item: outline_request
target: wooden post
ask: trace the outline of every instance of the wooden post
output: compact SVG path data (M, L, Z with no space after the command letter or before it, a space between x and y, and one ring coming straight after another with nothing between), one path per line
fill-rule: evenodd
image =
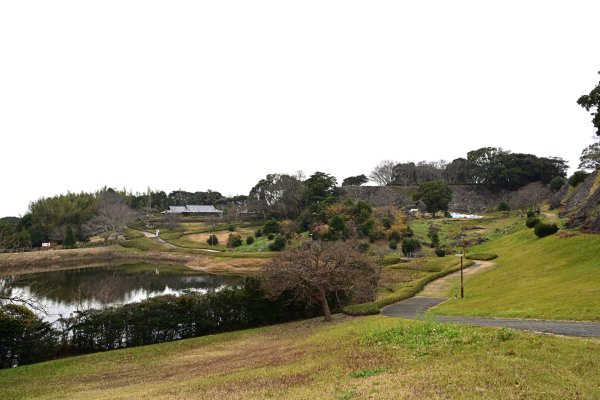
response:
M460 267L461 275L461 298L464 298L464 288L463 269L463 258L467 257L466 256L465 250L466 250L464 242L463 243L463 250L461 258L461 269Z
M464 252L463 255L461 257L461 265L460 269L461 283L461 298L464 298L464 289L463 272L463 264Z

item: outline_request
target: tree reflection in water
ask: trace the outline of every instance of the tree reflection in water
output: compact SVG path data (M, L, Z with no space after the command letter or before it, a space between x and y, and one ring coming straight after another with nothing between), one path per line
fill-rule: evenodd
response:
M88 308L97 308L139 301L149 297L166 294L179 294L186 290L200 291L217 290L224 287L237 285L240 281L239 277L227 275L214 275L195 271L180 265L135 264L84 268L45 272L29 275L24 279L16 279L10 276L0 277L0 287L4 291L20 291L44 304L48 311L45 319L51 321L58 319L59 315L68 316L72 311Z

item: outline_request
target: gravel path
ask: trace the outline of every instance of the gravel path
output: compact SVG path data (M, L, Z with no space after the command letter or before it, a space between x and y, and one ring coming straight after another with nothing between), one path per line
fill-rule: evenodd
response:
M489 318L454 316L433 316L432 319L439 322L457 323L469 325L502 327L568 336L585 337L600 337L600 323L590 322L539 320ZM434 285L435 290L429 289L426 286L422 292L416 296L388 306L381 310L381 314L385 316L416 320L423 319L427 310L447 300L447 298L439 297L427 297L420 295L423 293L427 295L434 293L439 293L440 281L442 281L442 288L445 277L433 282L429 285ZM451 276L447 279L454 279ZM477 264L473 267L477 268Z

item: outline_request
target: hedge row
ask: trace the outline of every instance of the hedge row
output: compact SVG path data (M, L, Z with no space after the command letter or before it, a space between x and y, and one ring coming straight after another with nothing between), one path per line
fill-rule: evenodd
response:
M139 302L101 309L90 309L75 312L72 316L61 319L59 328L42 321L29 310L22 306L8 305L0 308L0 369L43 361L59 356L83 354L157 343L289 321L317 316L320 312L319 308L293 302L290 294L285 293L276 300L266 298L258 278L246 278L239 287L226 288L216 292L212 291L205 294L191 293L179 296L169 295L154 297ZM332 304L336 310L335 299L331 298Z
M474 254L471 254L466 257L467 259L472 260L489 261L497 258L498 257L496 254L490 253L478 253Z
M384 298L372 302L350 305L343 308L343 313L354 316L371 315L378 314L383 307L406 299L414 296L420 292L428 283L460 270L460 265L458 265L449 269L433 274L411 283L408 286L404 287L398 292ZM467 267L474 264L474 261L468 261L464 263L463 268Z

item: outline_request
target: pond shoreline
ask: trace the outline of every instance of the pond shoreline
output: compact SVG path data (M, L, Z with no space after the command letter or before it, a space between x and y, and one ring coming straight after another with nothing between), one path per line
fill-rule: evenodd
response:
M142 261L152 263L183 264L194 270L218 274L234 274L244 275L260 272L261 266L267 260L253 259L236 259L215 261L211 256L200 254L184 254L175 252L145 251L140 252L132 251L115 246L108 247L76 249L68 250L54 250L20 253L8 253L0 254L0 276L27 274L56 270L98 266L117 261Z

